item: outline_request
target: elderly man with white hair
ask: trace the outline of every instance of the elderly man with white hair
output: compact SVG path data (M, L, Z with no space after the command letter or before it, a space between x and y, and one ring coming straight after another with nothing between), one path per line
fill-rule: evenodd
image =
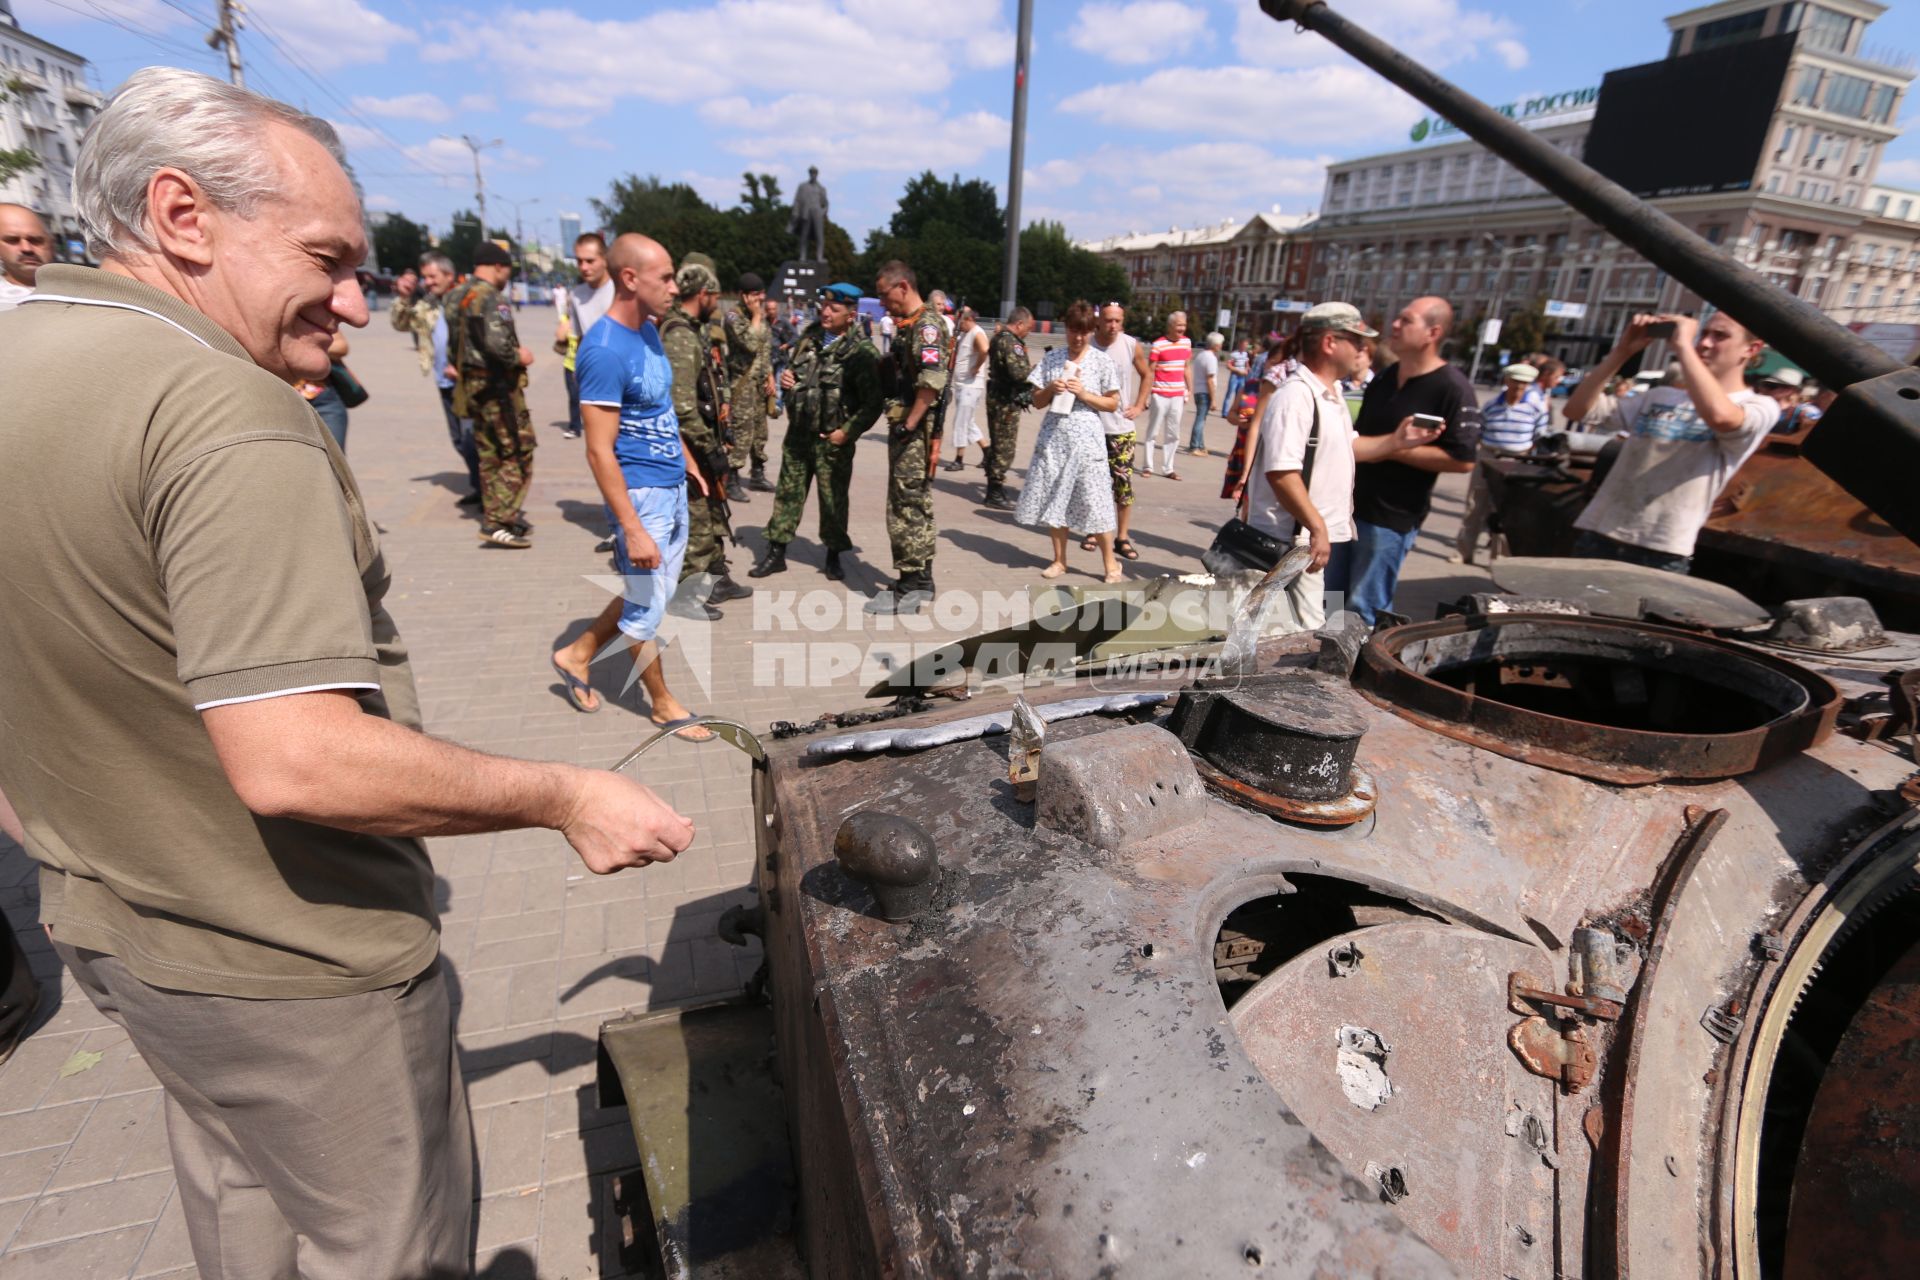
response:
M361 210L332 127L310 115L198 73L153 67L130 77L87 130L75 167L75 200L99 269L52 264L39 271L34 295L1 319L0 496L20 539L0 564L1 825L41 866L42 920L82 991L125 1031L164 1089L168 1135L195 1262L205 1278L458 1276L469 1271L473 1155L424 837L541 826L559 830L596 874L672 857L692 840L692 825L638 783L611 773L483 755L422 734L407 654L382 603L388 570L345 459L292 384L325 376L337 329L368 320L355 269L366 255Z

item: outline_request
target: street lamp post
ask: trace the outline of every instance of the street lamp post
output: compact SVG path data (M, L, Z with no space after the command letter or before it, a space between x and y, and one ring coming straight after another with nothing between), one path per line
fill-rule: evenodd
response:
M527 206L540 203L539 196L517 201L501 197L515 209L515 247L519 262L520 273L524 276L525 266L523 208Z
M472 153L478 210L481 228L481 239L486 237L486 195L479 154L484 150L504 146L503 139L498 138L485 142L480 142L470 135L463 134L457 140L449 135L440 135L448 140L462 142Z
M1519 255L1542 252L1543 248L1539 243L1499 250L1501 262L1497 270L1497 290L1491 318L1500 318L1504 306L1507 288L1510 282L1509 274L1511 259ZM1483 330L1474 334L1474 349L1468 375L1470 383L1475 382L1483 348ZM1490 245L1494 243L1492 235L1483 233L1482 239Z

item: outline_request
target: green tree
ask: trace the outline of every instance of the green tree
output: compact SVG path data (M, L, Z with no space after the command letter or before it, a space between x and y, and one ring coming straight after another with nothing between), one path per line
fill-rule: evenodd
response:
M1130 302L1130 289L1124 269L1072 244L1062 223L1042 221L1028 226L1021 233L1021 253L1017 293L1020 302L1031 307L1040 302L1050 303L1057 317L1075 300L1083 299L1097 307L1109 301Z
M949 181L942 181L929 170L909 180L888 227L893 236L911 243L924 236L930 223L944 222L961 236L999 244L1005 237L1005 222L993 184L981 178L962 180L956 175Z
M791 259L799 246L788 228L790 215L775 176L748 172L742 175L743 187L738 205L725 211L715 208L685 183L663 183L658 177L630 175L613 183L606 199L592 201L604 224L615 233L639 232L660 241L677 263L696 250L712 258L723 287L732 288L742 273L750 271L771 282L781 264ZM846 230L829 221L826 231L826 254L830 271L837 280L854 275L856 254Z
M479 218L471 210L461 210L453 214L451 228L441 239L440 248L453 262L457 271L468 274L473 269L475 252L481 240ZM486 239L504 242L513 247L512 238L503 228L492 228Z
M372 228L375 258L382 269L394 275L416 267L421 256L429 250L429 230L425 225L416 223L397 213L390 213Z
M31 147L11 148L0 148L0 184L4 184L17 175L38 168L42 160ZM35 89L17 76L0 83L0 105Z
M1503 326L1501 338L1497 345L1512 351L1516 359L1542 349L1546 339L1548 326L1542 299L1535 299L1524 309L1510 315Z

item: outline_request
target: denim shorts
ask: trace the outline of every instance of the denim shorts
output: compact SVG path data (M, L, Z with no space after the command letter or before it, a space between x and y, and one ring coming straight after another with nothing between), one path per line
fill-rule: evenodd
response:
M615 568L624 580L623 605L618 625L621 632L638 643L655 637L666 607L676 589L689 537L688 505L685 486L630 488L627 494L642 526L662 553L658 567L637 570L628 559L625 538L611 508L607 514L614 527L615 546L613 554Z

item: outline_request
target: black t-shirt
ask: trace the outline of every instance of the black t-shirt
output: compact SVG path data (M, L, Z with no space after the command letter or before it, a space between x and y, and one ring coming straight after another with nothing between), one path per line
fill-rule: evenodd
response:
M1443 418L1448 426L1434 443L1458 461L1474 460L1481 429L1481 414L1473 387L1464 374L1448 363L1400 384L1395 367L1379 373L1366 388L1355 427L1358 436L1390 435L1409 414L1427 414ZM1437 474L1389 458L1357 466L1354 513L1358 520L1404 533L1417 529L1429 512Z

